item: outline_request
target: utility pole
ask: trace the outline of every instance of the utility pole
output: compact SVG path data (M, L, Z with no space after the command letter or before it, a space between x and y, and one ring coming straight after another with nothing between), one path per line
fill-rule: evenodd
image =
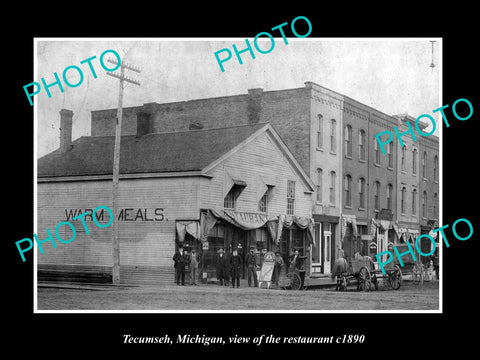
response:
M112 198L113 212L112 235L112 255L113 259L112 276L112 283L116 284L120 283L120 244L118 236L118 199L119 177L120 150L121 138L121 129L123 113L123 101L124 81L137 85L141 85L139 82L125 76L125 69L131 70L140 73L139 69L122 61L121 60L120 69L120 74L110 72L106 72L106 74L119 79L119 92L116 125L114 150L113 167L113 194ZM107 61L114 64L118 64L117 60L113 59L108 59Z

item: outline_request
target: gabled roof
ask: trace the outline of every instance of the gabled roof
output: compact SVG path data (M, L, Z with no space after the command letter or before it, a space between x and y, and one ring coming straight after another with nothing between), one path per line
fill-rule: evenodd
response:
M153 133L138 137L134 135L122 136L121 141L120 166L120 174L156 173L173 172L200 171L250 137L260 129L269 125L267 124L254 124L233 127L201 130L194 130L166 133ZM39 159L37 170L38 178L98 175L109 175L113 173L114 136L100 136L96 137L86 136L75 140L71 149L63 153L57 150Z

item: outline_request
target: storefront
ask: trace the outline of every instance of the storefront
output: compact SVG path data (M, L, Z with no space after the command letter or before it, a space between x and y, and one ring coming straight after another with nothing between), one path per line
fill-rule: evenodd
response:
M306 217L290 216L282 214L277 216L271 216L255 213L248 213L222 209L201 209L199 221L177 222L177 249L180 244L189 252L194 248L201 258L199 269L203 282L216 281L215 256L220 248L224 249L227 259L236 248L243 261L242 279L246 277L246 269L245 258L250 249L254 248L257 255L257 266L261 268L264 254L269 251L279 251L285 262L292 253L297 250L308 259L306 265L310 265L310 246L314 243L313 228L313 219Z

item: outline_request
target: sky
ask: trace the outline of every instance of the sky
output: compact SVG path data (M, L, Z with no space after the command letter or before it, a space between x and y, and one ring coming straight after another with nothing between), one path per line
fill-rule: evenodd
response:
M47 84L55 82L54 71L58 74L64 88L63 94L56 85L49 88L51 95L49 99L44 88L34 98L36 117L37 147L37 159L58 148L59 139L60 109L73 110L73 139L90 135L90 111L95 110L117 108L119 80L106 74L100 63L100 56L106 50L115 50L124 62L140 68L140 73L129 71L126 75L140 82L140 86L126 83L123 101L123 107L136 106L151 102L164 103L211 97L245 94L252 88L262 88L266 91L303 87L305 82L310 81L345 95L390 115L406 113L414 117L424 114L431 114L439 125L441 120L438 113L432 115L432 110L441 106L441 38L347 38L288 38L288 45L280 37L275 39L273 50L267 54L260 54L254 47L255 59L247 52L241 55L244 64L239 63L234 54L231 59L223 64L226 71L222 73L213 53L225 48L232 50L232 43L240 50L245 48L245 38L208 38L204 39L164 38L115 39L111 38L35 38L34 81L40 83L43 77ZM72 65L78 66L82 71L84 79L77 87L68 87L62 80L64 69ZM76 70L67 70L67 80L73 84L78 83L80 78ZM266 50L271 46L270 39L261 37L258 43L260 48ZM93 76L88 64L79 62L96 55L91 62L98 78ZM432 70L432 44L430 40L436 41L433 47L433 61L436 66ZM109 52L104 58L114 57ZM115 65L105 62L109 68Z

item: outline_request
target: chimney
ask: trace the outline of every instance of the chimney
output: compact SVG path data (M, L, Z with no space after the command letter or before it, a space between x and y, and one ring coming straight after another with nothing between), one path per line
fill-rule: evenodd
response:
M151 119L151 114L146 112L138 112L137 115L137 132L136 136L137 138L142 137L142 136L153 132L153 125Z
M72 148L72 125L73 111L65 109L61 109L60 112L60 151L65 152Z

